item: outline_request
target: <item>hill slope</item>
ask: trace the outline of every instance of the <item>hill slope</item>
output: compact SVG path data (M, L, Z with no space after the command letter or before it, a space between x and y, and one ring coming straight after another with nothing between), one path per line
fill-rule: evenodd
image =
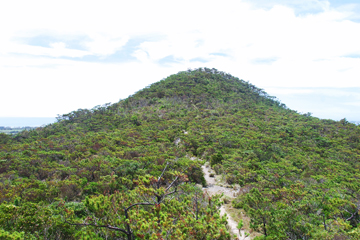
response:
M251 218L251 229L261 232L269 239L351 239L359 236L359 190L360 127L343 120L339 122L318 119L292 111L261 90L248 83L214 69L199 69L178 73L152 85L115 104L98 106L90 110L81 109L58 117L58 122L36 130L22 132L14 137L1 135L0 142L0 202L0 225L7 234L19 234L23 231L36 237L59 238L76 239L80 236L92 236L100 239L128 236L124 233L105 228L83 228L65 223L61 216L59 206L65 206L73 223L84 224L87 217L95 215L98 224L114 224L109 201L131 196L118 205L124 207L129 206L129 202L140 202L139 196L147 195L146 199L152 199L149 192L160 191L144 178L159 177L166 166L170 164L165 172L163 186L169 185L174 176L180 177L184 168L190 182L205 184L199 161L190 161L189 157L193 156L208 160L217 173L223 175L227 184L241 184L241 190L234 206L244 209ZM186 218L194 209L188 206L198 206L197 188L190 188L185 198L181 193L170 199L164 197L162 204L179 204L178 209L163 210L166 216L160 228L150 231L146 224L153 223L151 216L158 210L148 208L131 209L141 215L131 223L132 235L163 234L179 239L180 233L166 225L166 220L178 223L176 229L188 234L181 236L185 239L200 239L203 234L219 240L230 237L224 228L224 220L215 215L216 209L203 198L202 222L189 224L194 219L199 222L199 217ZM29 213L24 209L34 209L40 222L26 220ZM123 218L118 224L126 230L127 222ZM100 211L97 202L109 207ZM182 212L181 217L174 218L176 212ZM189 188L190 184L182 184L178 187ZM150 222L140 223L145 218Z

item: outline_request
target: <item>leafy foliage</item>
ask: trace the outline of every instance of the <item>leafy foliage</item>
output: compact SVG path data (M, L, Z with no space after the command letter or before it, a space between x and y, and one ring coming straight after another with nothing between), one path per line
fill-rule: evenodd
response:
M219 198L204 195L191 183L206 184L200 167L204 161L190 159L203 159L209 161L217 174L222 174L229 184L239 184L241 188L238 198L233 202L234 206L245 210L251 221L251 228L263 234L262 238L271 239L355 239L359 237L360 181L360 128L344 119L339 122L319 119L289 109L271 96L249 83L217 70L205 68L180 72L152 85L117 103L97 106L92 109L82 109L58 116L58 121L45 127L21 132L14 136L0 134L0 236L5 239L17 239L24 235L35 239L112 239L128 237L150 239L209 239L229 239L228 232L225 228L225 220L218 215ZM179 191L152 205L137 205L128 210L128 219L123 211L134 203L151 202L155 194L159 195L175 176L180 176L185 168L183 184L178 185ZM127 226L131 227L131 235L98 225L108 225L127 230ZM156 189L154 185L162 174L163 184Z

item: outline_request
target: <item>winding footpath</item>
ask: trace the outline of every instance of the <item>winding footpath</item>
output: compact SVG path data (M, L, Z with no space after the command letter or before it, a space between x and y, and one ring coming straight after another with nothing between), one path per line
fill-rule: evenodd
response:
M237 191L230 188L228 188L217 185L215 178L216 177L210 177L210 172L213 172L211 168L204 165L203 164L202 169L206 181L207 183L207 187L202 189L211 195L225 193L223 194L231 198L236 198L234 197ZM227 212L224 205L222 205L220 209L220 214L221 216L225 214L226 212L227 216L228 224L230 228L231 235L236 235L239 240L250 240L250 237L245 237L245 231L241 229L241 237L237 228L238 223L233 220Z

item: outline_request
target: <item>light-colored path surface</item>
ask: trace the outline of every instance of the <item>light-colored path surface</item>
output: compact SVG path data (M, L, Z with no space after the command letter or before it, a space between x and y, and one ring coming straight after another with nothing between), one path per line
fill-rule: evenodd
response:
M213 172L210 167L208 168L204 165L203 164L202 168L206 182L207 182L208 187L204 188L203 187L203 191L206 191L211 195L224 193L224 195L234 198L235 194L238 191L231 189L233 188L228 188L217 185L216 181L214 177L210 177L210 173L209 171ZM237 238L240 240L250 240L250 237L245 237L245 231L242 230L241 233L242 236L240 236L239 231L237 228L238 223L233 220L230 216L226 211L226 210L223 204L220 209L220 214L223 215L227 213L227 218L230 229L232 235L236 234Z

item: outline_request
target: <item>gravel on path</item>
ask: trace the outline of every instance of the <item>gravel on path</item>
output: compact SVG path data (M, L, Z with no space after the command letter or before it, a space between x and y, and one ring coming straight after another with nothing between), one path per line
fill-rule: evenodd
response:
M213 172L213 170L205 165L203 165L202 168L206 182L207 182L207 187L202 189L204 190L202 191L206 191L211 195L219 194L223 193L227 196L233 199L237 191L231 188L228 188L220 186L216 183L216 181L215 177L210 177L210 172ZM227 216L228 223L232 235L236 235L239 240L250 240L250 237L246 237L245 235L245 231L241 229L241 237L237 228L238 223L234 221L231 217L229 213L227 213L225 208L223 204L220 209L220 215L223 216L226 212Z

